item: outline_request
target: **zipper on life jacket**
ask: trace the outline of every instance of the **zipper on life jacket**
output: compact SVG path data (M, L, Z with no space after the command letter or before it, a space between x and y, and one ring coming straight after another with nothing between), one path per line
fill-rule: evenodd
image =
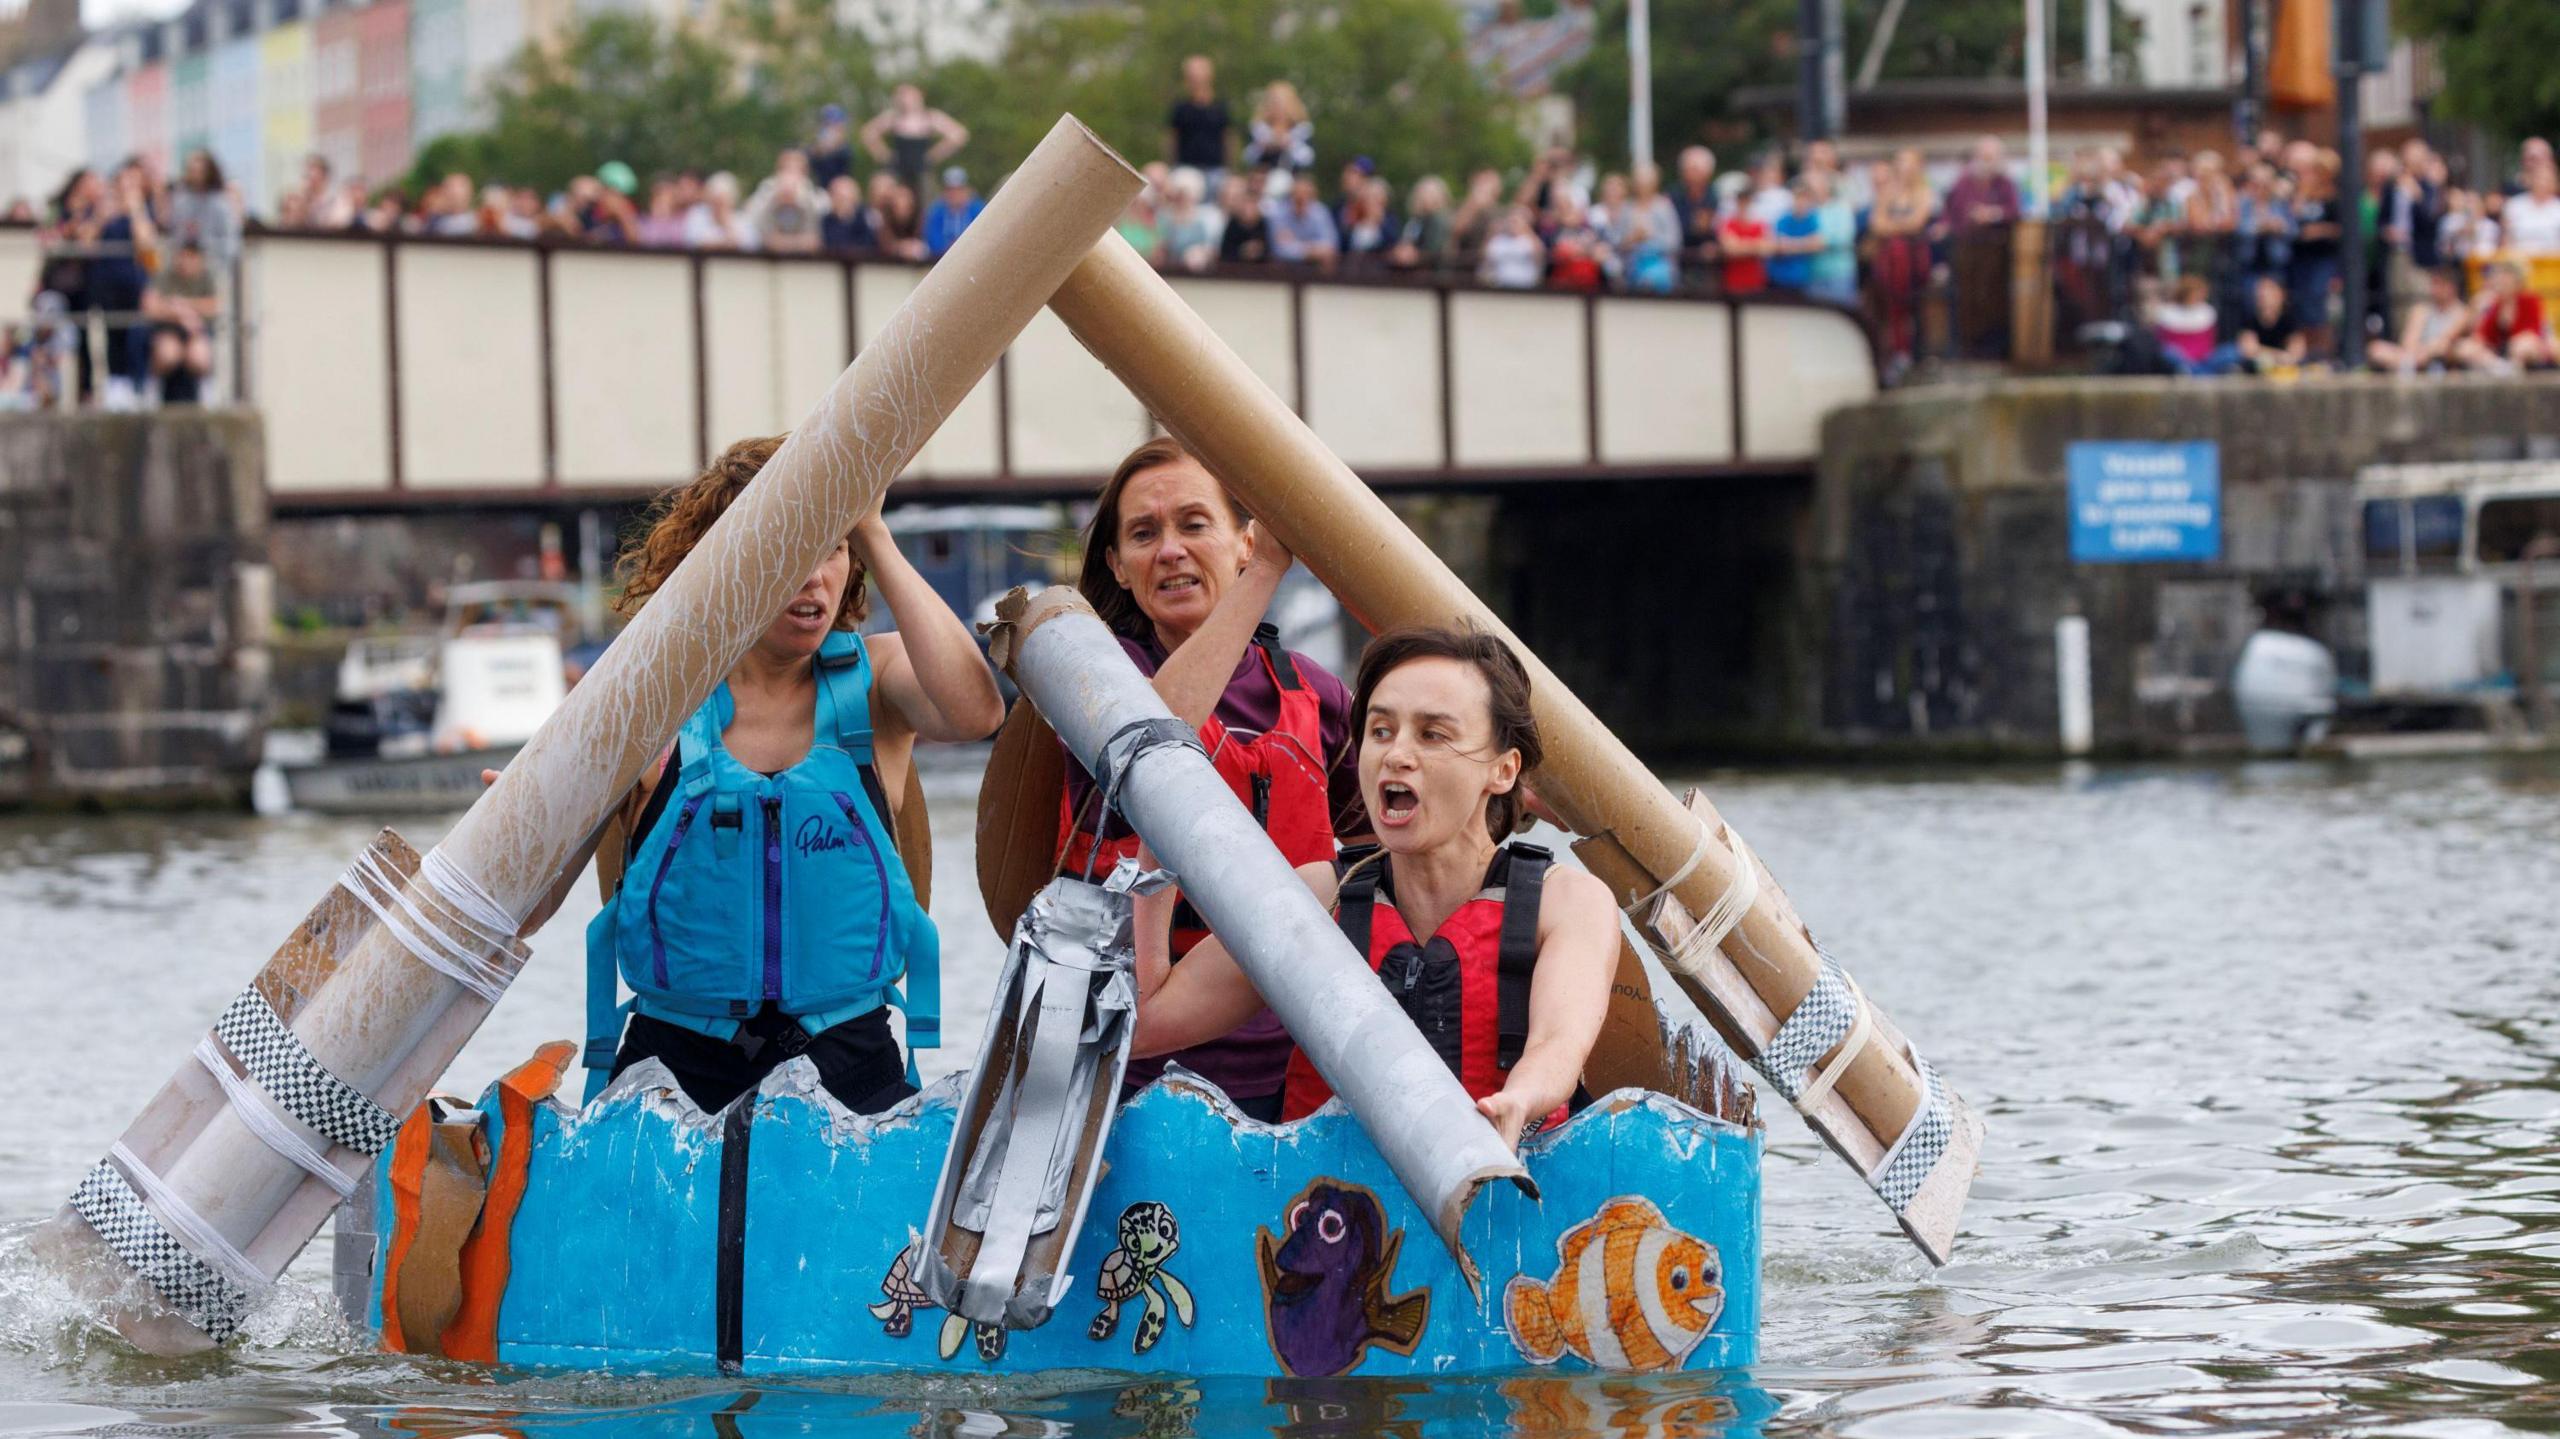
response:
M889 941L892 900L890 884L885 863L849 795L841 792L832 795L845 815L856 841L870 861L877 887L879 919L872 954L870 977L876 979L881 972L884 954Z
M647 909L652 955L652 973L655 986L663 990L670 985L658 911L659 895L674 860L678 854L690 825L707 795L697 794L687 800L680 811L669 841L663 852L650 886Z
M781 802L779 797L768 796L761 801L767 827L764 872L764 939L762 995L768 1002L781 999L782 970L782 867Z
M1258 826L1267 830L1269 825L1272 781L1267 773L1256 772L1251 779L1251 812Z

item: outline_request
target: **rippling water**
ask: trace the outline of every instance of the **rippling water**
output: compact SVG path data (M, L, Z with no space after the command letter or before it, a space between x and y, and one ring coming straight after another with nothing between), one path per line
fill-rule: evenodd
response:
M89 1329L0 1243L0 1433L907 1434L1835 1433L1905 1436L2041 1433L2483 1434L2560 1427L2560 942L2560 765L2482 762L2366 769L2296 766L1712 778L1709 787L1842 959L1986 1115L1991 1130L1958 1262L1932 1273L1885 1223L1877 1203L1789 1117L1775 1121L1767 1166L1767 1308L1761 1364L1746 1373L1648 1381L1231 1383L1094 1373L1016 1380L759 1385L502 1374L370 1354L329 1317L323 1244L232 1353L177 1363L146 1359ZM18 1027L0 1047L0 1222L12 1236L48 1213L362 842L366 826L310 819L0 821L0 927ZM536 960L448 1080L470 1092L540 1039L577 1032L581 897L536 944ZM997 954L967 877L966 787L936 795L941 916L956 977L948 1033L975 1034L967 1003Z

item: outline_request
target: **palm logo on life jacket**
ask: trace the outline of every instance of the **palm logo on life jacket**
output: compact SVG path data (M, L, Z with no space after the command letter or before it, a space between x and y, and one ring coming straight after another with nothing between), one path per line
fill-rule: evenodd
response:
M1323 756L1321 702L1315 691L1304 684L1293 658L1279 643L1276 628L1266 624L1258 627L1253 644L1278 692L1278 717L1269 731L1250 737L1233 734L1213 713L1198 733L1215 767L1293 866L1332 859L1335 848L1326 763ZM1058 873L1106 875L1119 859L1136 857L1141 840L1133 834L1102 838L1101 793L1096 790L1080 813L1066 795L1061 798L1061 850ZM1208 929L1186 899L1176 907L1171 948L1177 958L1205 938Z
M1373 848L1345 854L1335 862L1341 879L1336 911L1338 923L1398 1004L1474 1098L1498 1093L1526 1043L1542 889L1553 855L1543 847L1515 841L1497 850L1479 892L1451 914L1426 941L1417 940L1394 903L1386 858ZM1320 1108L1333 1092L1301 1050L1290 1055L1282 1119L1295 1120Z

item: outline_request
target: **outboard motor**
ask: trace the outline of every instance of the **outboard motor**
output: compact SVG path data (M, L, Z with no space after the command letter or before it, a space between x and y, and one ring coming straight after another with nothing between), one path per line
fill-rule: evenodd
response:
M2269 628L2255 632L2244 645L2232 676L2233 695L2249 750L2258 754L2293 754L2324 737L2336 708L2337 665L2330 651L2316 640L2291 631Z

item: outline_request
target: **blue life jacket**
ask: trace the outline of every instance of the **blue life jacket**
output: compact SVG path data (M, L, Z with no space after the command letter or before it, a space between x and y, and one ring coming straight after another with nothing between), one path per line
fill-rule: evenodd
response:
M868 698L873 674L859 636L835 632L820 649L812 746L803 761L770 778L742 765L722 743L736 706L725 683L687 720L676 747L680 767L661 778L615 892L588 928L588 1099L602 1089L622 1030L615 975L631 990L635 1012L727 1041L765 1003L775 1004L812 1035L890 1003L906 1011L911 1083L914 1050L939 1044L939 933L919 903L894 843L887 799L874 768Z

